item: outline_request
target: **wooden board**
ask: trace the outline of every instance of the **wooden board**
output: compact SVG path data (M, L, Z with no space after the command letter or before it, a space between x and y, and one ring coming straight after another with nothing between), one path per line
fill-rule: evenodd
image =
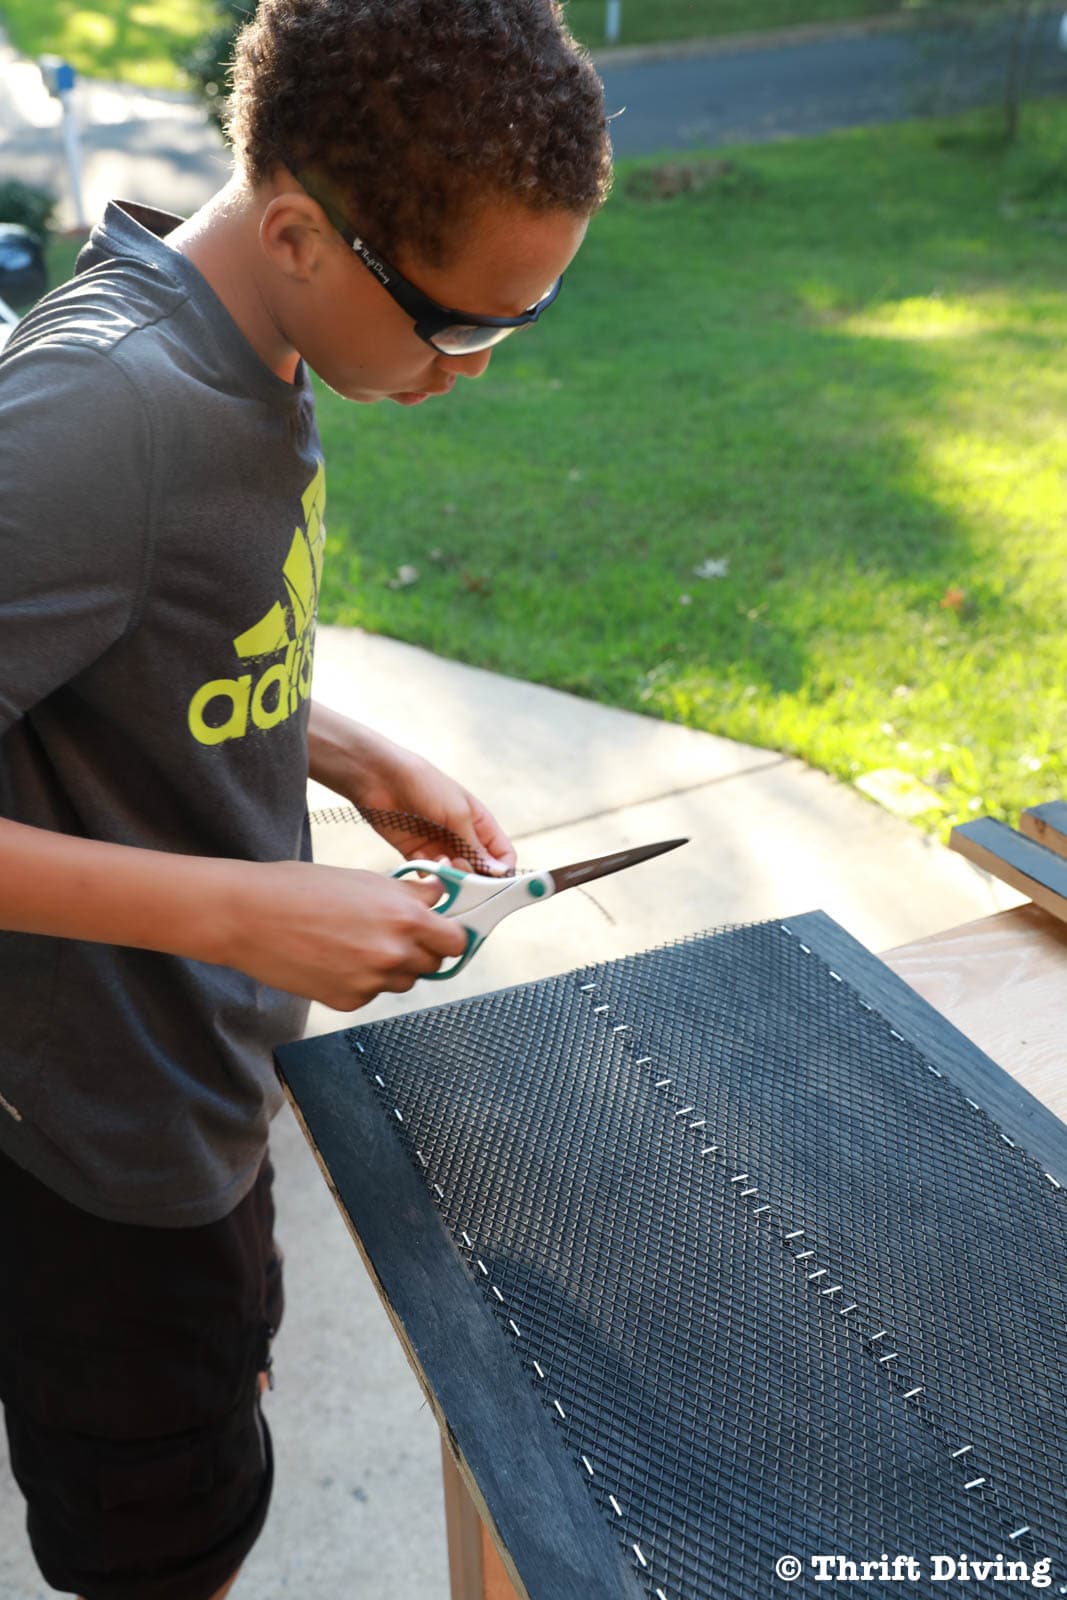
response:
M404 1151L340 1033L280 1048L275 1054L290 1101L439 1424L446 1446L503 1560L507 1580L521 1600L646 1600L645 1592L565 1451L561 1451L550 1416L520 1370L491 1310L473 1286L427 1190ZM310 1076L316 1110L314 1133L310 1130L294 1085L307 1087Z
M1026 894L1031 900L1062 920L1067 921L1067 862L1059 854L990 817L954 827L950 836L950 847L980 867Z
M1028 809L1021 814L1019 830L1031 839L1062 856L1067 857L1067 801L1060 800Z
M935 935L882 955L883 962L1063 1120L1067 1122L1067 1072L1064 1065L1067 1036L1067 926L1030 903Z

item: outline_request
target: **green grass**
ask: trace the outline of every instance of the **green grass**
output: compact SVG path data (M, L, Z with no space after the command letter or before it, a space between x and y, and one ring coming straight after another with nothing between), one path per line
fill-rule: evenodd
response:
M557 306L538 328L501 349L486 378L416 412L352 406L324 393L320 415L330 470L330 528L322 618L391 634L470 662L797 755L848 780L885 766L911 774L937 797L923 820L933 828L986 809L1001 815L1067 791L1067 307L1061 287L1067 111L1049 106L1029 112L1028 145L1006 158L983 140L980 122L912 125L742 151L734 181L653 205L626 197L626 180L594 227ZM726 578L693 576L706 559L729 561ZM419 569L412 587L389 587L402 563Z
M52 52L66 57L81 73L102 78L121 79L153 88L176 88L184 82L174 63L174 53L185 51L218 20L209 0L96 0L90 5L75 4L70 0L1 0L0 17L14 45L29 56Z
M714 36L787 27L805 23L830 22L923 9L924 0L622 0L620 44L632 44ZM567 0L565 11L575 35L594 48L603 45L606 13L605 0Z

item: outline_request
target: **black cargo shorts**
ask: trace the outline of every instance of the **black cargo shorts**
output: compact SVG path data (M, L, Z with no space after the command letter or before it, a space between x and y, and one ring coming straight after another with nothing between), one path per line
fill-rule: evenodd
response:
M0 1382L13 1474L27 1501L27 1532L42 1575L51 1586L93 1600L208 1600L237 1569L257 1538L266 1517L273 1477L270 1438L260 1407L259 1373L270 1368L270 1340L282 1319L281 1261L273 1242L272 1169L265 1158L254 1187L227 1217L199 1228L165 1229L104 1221L69 1204L5 1157L0 1158Z

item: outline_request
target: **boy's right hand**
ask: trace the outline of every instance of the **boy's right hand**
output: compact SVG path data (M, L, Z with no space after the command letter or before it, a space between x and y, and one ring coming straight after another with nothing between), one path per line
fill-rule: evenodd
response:
M437 970L444 960L464 954L468 942L462 926L431 911L442 892L438 880L396 879L375 873L296 862L227 864L236 870L216 926L219 953L211 959L236 968L266 984L317 1001L339 1011L354 1011L384 991L406 992L420 977Z

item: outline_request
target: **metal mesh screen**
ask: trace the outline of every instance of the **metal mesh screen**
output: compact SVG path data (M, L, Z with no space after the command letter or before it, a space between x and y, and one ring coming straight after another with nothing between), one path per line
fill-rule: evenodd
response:
M1067 1592L1067 1197L1022 1149L780 923L723 931L558 979L349 1031L347 1037L524 1370L557 1424L562 1445L656 1600L746 1600L771 1594L826 1593L811 1558L834 1554L857 1562L913 1554L926 1576L910 1592L957 1592L960 1580L930 1582L932 1557L995 1561L985 1580L964 1579L964 1592L1002 1595L1051 1561L1052 1592ZM780 1582L775 1562L792 1555L804 1567L799 1582Z

